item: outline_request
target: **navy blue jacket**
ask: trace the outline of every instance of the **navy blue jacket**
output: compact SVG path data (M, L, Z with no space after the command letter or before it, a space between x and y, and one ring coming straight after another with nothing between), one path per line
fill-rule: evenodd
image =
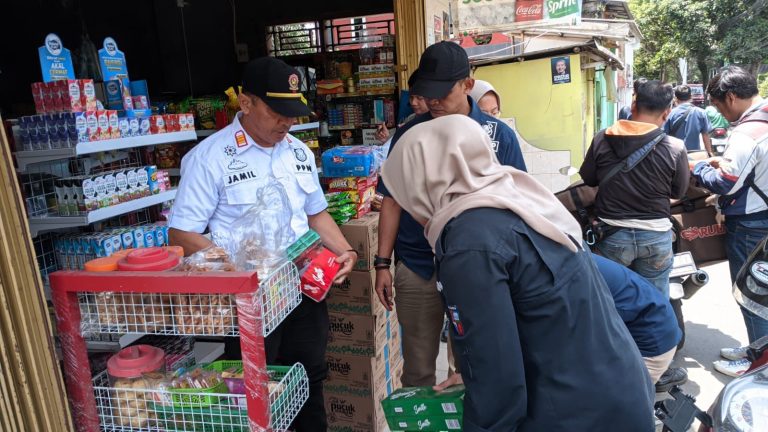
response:
M654 430L652 406L655 394L640 353L615 308L608 289L588 251L573 252L530 229L517 215L508 210L481 208L464 212L446 225L435 248L439 285L451 319L454 348L466 388L464 404L464 432L600 431L649 432Z
M682 337L682 333L677 323L676 317L668 298L652 284L643 277L624 266L613 261L598 255L592 256L612 295L617 311L627 327L641 354L645 357L652 357L664 354L676 346Z
M402 261L409 269L424 279L429 280L434 273L434 257L432 250L424 236L424 228L408 212L402 211L395 246L395 255L397 259ZM481 111L471 97L467 97L471 106L469 117L478 122L488 133L494 146L494 150L500 163L526 171L526 167L519 144L514 131L504 122ZM413 126L434 119L429 112L416 117L405 125L397 130L391 142L390 153L403 134ZM379 183L378 190L383 196L391 197L382 179Z

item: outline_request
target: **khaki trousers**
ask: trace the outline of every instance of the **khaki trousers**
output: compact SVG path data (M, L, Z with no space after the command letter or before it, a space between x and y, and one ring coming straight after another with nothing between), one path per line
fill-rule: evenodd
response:
M394 299L396 306L398 320L402 328L403 373L401 378L403 387L420 386L431 386L436 384L436 361L439 353L440 335L443 325L445 313L441 296L437 290L436 277L426 280L417 275L400 262L396 267L394 278ZM453 359L451 353L452 346L449 339L448 351L449 355L449 374L453 373Z
M652 382L655 384L661 376L669 367L673 360L676 350L676 346L669 351L658 356L650 357L643 357L644 362L651 378Z

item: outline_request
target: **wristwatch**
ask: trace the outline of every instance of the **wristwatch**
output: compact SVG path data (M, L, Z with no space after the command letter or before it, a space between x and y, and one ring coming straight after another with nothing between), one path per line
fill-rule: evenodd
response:
M388 258L384 258L377 255L375 255L373 264L376 269L384 268L388 268L390 267L392 263L392 259Z

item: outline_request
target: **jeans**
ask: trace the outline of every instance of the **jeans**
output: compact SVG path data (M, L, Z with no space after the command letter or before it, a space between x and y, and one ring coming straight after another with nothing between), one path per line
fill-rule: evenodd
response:
M672 231L660 232L630 228L620 228L616 232L600 241L597 245L598 252L603 256L627 267L644 277L655 286L668 298L669 294L669 275L673 266L672 239Z
M746 261L749 255L757 245L768 233L768 218L753 220L747 220L737 217L726 217L726 250L729 261L729 265L731 280L735 281L739 271ZM743 308L741 308L750 343L768 334L768 321Z

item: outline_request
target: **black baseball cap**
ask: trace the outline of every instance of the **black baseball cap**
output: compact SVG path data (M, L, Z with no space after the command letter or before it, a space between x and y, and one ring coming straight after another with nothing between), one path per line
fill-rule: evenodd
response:
M296 117L307 116L311 114L311 110L302 100L302 95L300 91L300 75L298 71L283 61L273 57L263 57L250 61L245 67L242 82L242 90L260 98L274 111L286 117Z
M444 41L428 46L421 56L418 69L414 71L413 78L414 83L410 93L432 99L440 99L446 96L457 82L470 76L470 65L466 51L456 43L448 41Z

